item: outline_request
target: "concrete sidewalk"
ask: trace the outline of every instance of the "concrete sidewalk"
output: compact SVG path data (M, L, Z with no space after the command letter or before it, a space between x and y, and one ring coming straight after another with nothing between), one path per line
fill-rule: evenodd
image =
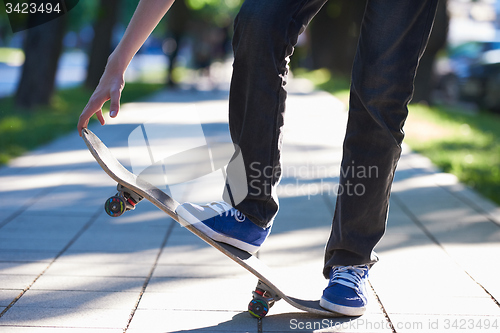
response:
M409 151L404 153L396 175L387 234L377 248L381 260L371 271L370 305L366 314L358 318L325 319L303 313L279 301L261 322L245 312L257 279L205 244L147 202L141 203L136 210L117 218L108 217L103 210L104 199L114 194L115 183L98 167L76 132L18 159L0 171L0 332L92 332L284 332L307 331L330 332L496 332L500 331L500 291L498 259L500 255L500 209L459 183L452 175L440 173L424 158ZM280 189L280 211L271 236L258 255L284 280L280 282L294 297L318 299L327 282L321 276L324 246L328 237L334 208L346 115L343 105L327 93L292 90L288 102L283 160L284 174ZM185 134L199 120L185 119L194 108L198 112L206 139L228 141L226 92L181 91L163 92L146 102L125 105L118 119L110 121L106 127L91 127L126 165L130 165L128 135L141 124L163 122L179 131L179 143L195 140ZM196 187L183 191L188 196L211 201L213 194ZM157 119L159 110L170 110L179 117Z

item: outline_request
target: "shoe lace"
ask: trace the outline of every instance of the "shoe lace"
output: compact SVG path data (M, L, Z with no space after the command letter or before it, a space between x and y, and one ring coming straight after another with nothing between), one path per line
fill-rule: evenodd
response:
M223 201L215 201L210 203L206 206L213 210L220 215L221 217L224 213L226 217L229 216L234 216L235 218L238 222L242 222L245 220L246 216L235 208Z
M337 283L356 290L359 291L362 279L368 272L368 266L364 265L358 265L354 266L341 266L335 267L334 266L330 283Z

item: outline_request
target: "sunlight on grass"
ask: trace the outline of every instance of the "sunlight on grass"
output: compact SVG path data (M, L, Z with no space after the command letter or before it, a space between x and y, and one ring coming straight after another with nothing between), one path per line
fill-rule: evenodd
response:
M5 63L11 66L19 66L23 64L25 59L25 57L24 53L22 49L0 47L0 63Z
M431 107L420 105L411 105L409 117L405 127L406 141L412 149L430 158L432 162L444 171L456 175L460 181L476 189L487 197L500 204L500 116L488 113L470 114L444 107Z
M345 104L347 105L349 101L349 97L350 79L346 77L338 75L332 74L328 69L324 68L311 71L301 68L293 70L293 73L296 77L303 78L310 80L318 89L327 91L331 93Z
M12 97L0 99L0 143L0 164L6 164L9 160L71 131L76 131L76 126L79 116L89 99L91 92L80 87L58 91L52 99L52 105L48 107L40 107L33 110L25 110L15 107ZM131 102L145 97L150 94L163 88L163 84L149 84L127 83L122 95L121 103ZM104 113L108 111L108 101L103 108Z

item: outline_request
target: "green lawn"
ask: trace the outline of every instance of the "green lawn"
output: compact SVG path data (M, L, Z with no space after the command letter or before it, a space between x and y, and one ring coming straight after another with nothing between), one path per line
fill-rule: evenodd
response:
M407 134L406 141L412 149L430 158L432 162L444 171L455 175L463 182L500 205L500 115L485 112L473 113L468 113L455 108L442 106L431 107L420 105L410 105L410 113L405 130Z
M54 95L51 107L43 107L28 111L14 107L13 98L9 97L0 99L0 165L6 163L11 159L71 131L75 131L79 115L88 101L92 92L82 88L73 88L59 91ZM131 102L142 98L162 88L162 84L127 83L122 94L121 103ZM103 110L107 112L108 101Z
M426 156L437 166L444 171L456 175L460 181L468 185L498 204L500 204L500 115L486 112L480 112L474 113L455 107L438 106L432 107L421 105L410 105L409 117L405 127L406 136L405 141L412 149ZM328 91L347 104L349 91L349 81L345 78L337 78L333 76L326 70L307 71L299 70L294 72L296 76L308 78L320 89Z

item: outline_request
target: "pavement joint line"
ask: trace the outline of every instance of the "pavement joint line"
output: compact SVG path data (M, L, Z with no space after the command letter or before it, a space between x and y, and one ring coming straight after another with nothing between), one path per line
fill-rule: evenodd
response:
M443 189L459 200L463 203L467 205L483 216L488 220L500 228L500 222L490 215L490 213L478 205L472 200L459 194L460 192L454 191L447 186L437 183L439 182L434 182L437 186ZM417 169L412 163L411 161L406 162L410 165L413 170ZM436 172L431 170L427 170L432 174L436 174ZM469 187L461 182L458 183L467 188Z
M51 192L63 185L63 183L61 183L47 188L41 191L40 195L35 196L30 199L16 211L9 216L4 220L0 222L0 229L4 227L4 226L8 224L23 213L24 212L31 206L33 205L39 200L46 196ZM78 168L74 169L72 169L65 172L64 174L66 175L76 171Z
M375 289L372 284L368 281L368 283L376 299L385 318L390 325L391 329L391 330L393 333L397 333L388 313L387 312Z
M0 223L0 229L2 228L9 223L19 216L24 212L31 206L33 205L39 200L44 197L52 191L56 189L59 186L55 186L44 189L38 196L33 197L16 211L13 213Z
M427 237L443 250L446 255L461 269L462 269L464 273L486 293L496 305L500 308L500 302L480 283L472 277L472 275L467 272L453 256L448 253L444 247L430 232L425 226L408 208L397 196L398 195L393 195L395 203L402 209L404 213L408 215L413 222L422 230Z
M464 271L471 279L473 281L481 288L482 288L485 293L491 298L496 305L500 308L500 304L498 300L481 284L477 281L465 270Z
M166 233L152 267L148 275L145 280L138 298L129 316L126 326L123 330L123 333L127 331L131 323L143 296L155 270L158 264L159 259L164 249L166 244L172 233L174 228L177 223L171 218L171 223Z
M54 258L45 268L28 286L24 288L18 296L13 300L11 302L0 314L0 318L12 308L17 302L33 285L37 281L55 262L84 232L93 224L102 213L102 208L98 207L100 208L93 214L89 220L78 232L67 244Z
M444 189L448 192L453 196L464 203L465 204L469 206L484 217L495 225L500 228L500 221L498 221L491 216L487 211L479 206L473 201L465 197L464 197L457 192L452 190L445 186L438 184L437 184L439 187Z
M449 256L449 255L442 245L417 217L410 210L403 202L403 201L398 198L397 194L393 193L392 192L391 196L394 200L394 201L410 219L433 243L438 246Z

